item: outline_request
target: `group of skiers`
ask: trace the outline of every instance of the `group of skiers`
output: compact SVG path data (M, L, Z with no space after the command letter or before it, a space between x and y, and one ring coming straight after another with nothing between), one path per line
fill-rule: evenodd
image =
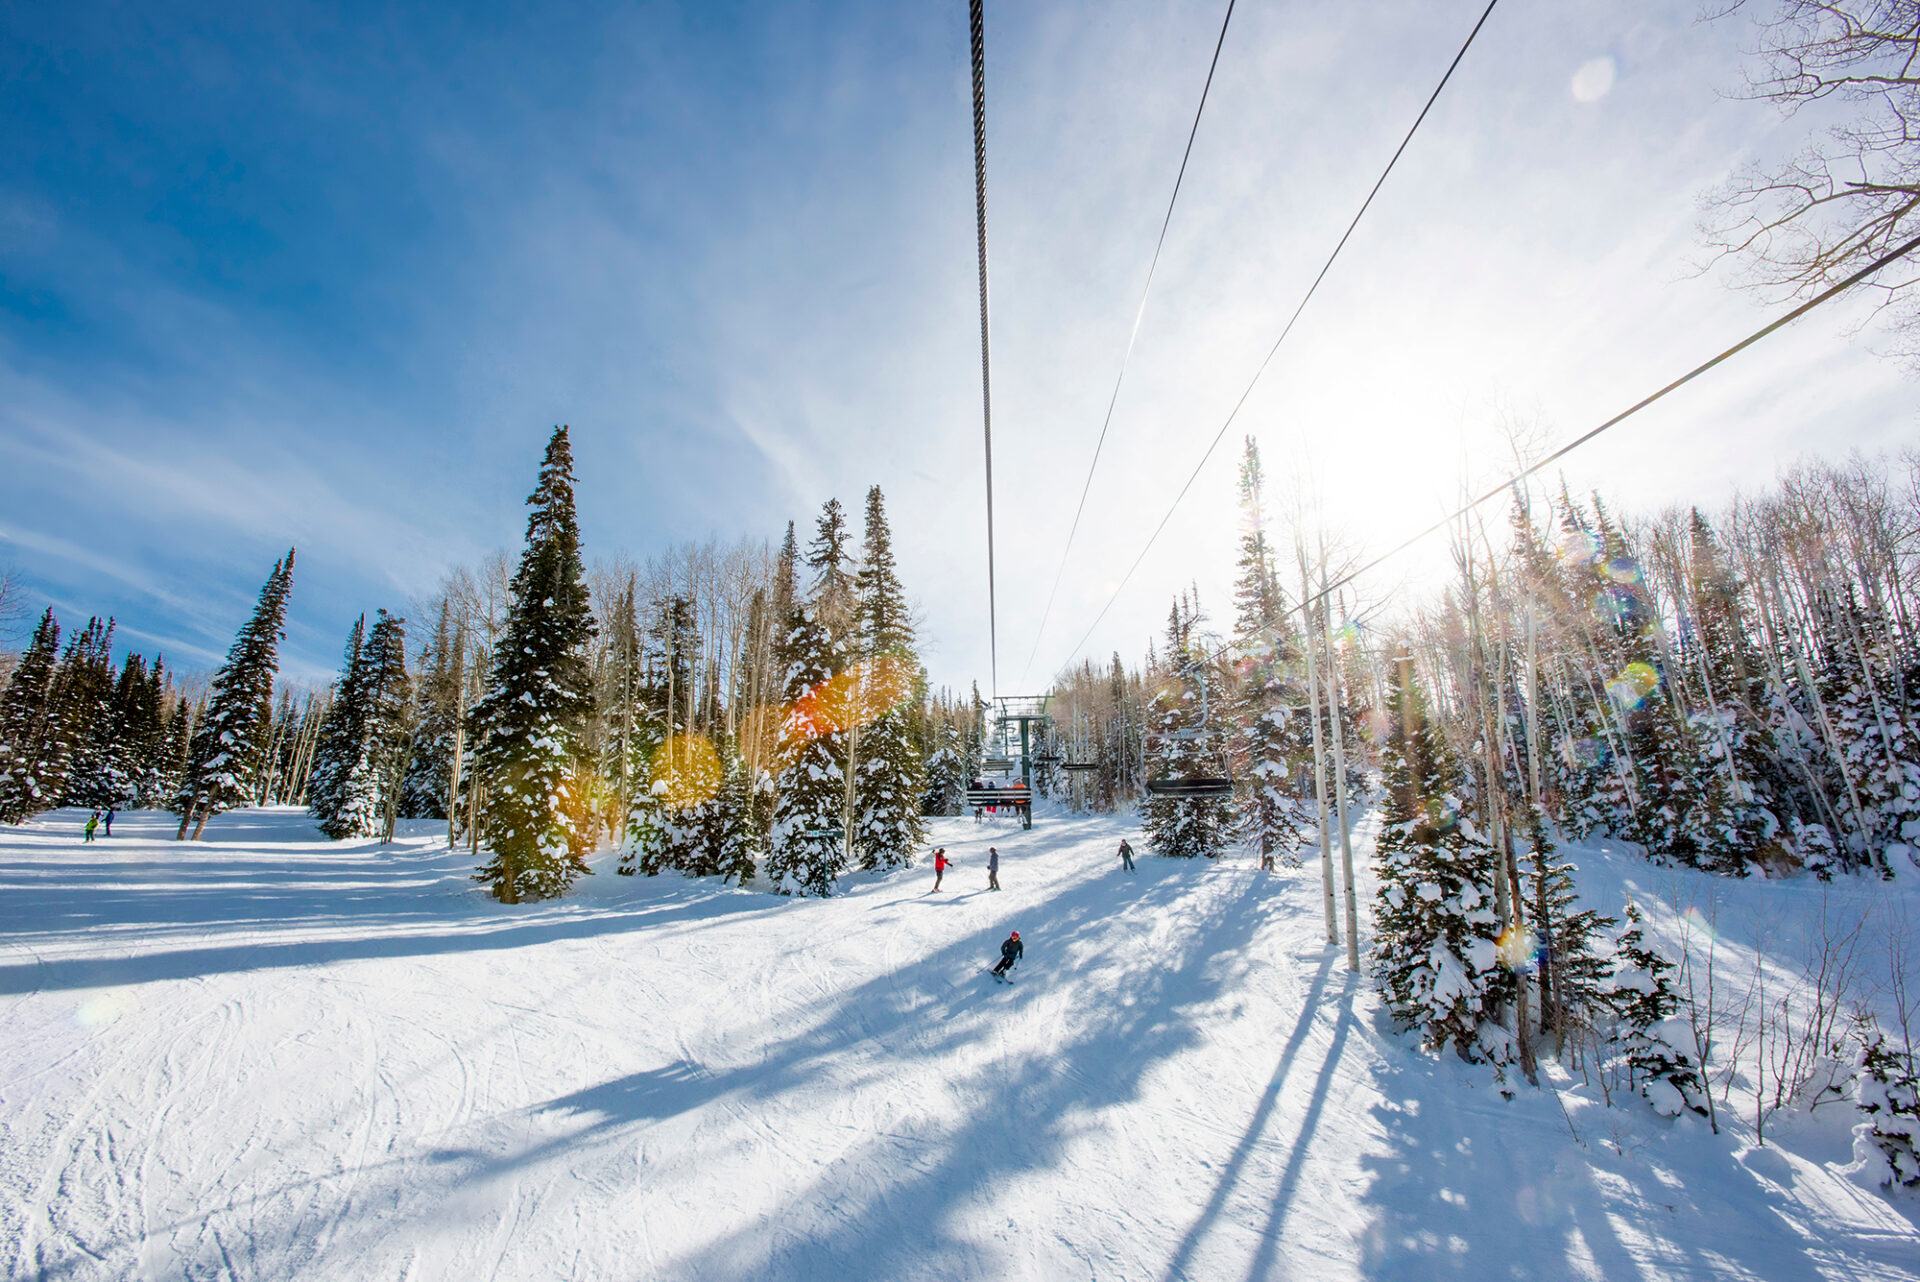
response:
M1016 929L1001 945L1001 958L989 972L998 980L1011 982L1008 972L1024 957L1024 948L1019 933ZM935 848L933 859L935 878L933 892L940 892L945 872L955 864L947 856L945 847ZM995 892L1001 889L998 878L999 856L996 846L988 848L988 889ZM1132 848L1126 840L1122 838L1117 851L1124 873L1136 873Z
M111 827L116 811L110 807L102 815L102 810L96 809L91 812L84 828L84 843L92 843L95 839L97 830L101 828L104 818L104 836L111 837Z

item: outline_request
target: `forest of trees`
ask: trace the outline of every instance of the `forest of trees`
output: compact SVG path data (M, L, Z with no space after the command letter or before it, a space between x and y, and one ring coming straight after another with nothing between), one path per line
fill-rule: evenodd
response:
M838 501L827 502L804 548L790 524L778 553L762 541L676 546L648 562L584 562L573 506L571 450L564 427L553 435L534 495L523 556L451 572L431 599L414 607L428 628L381 608L352 622L337 682L302 692L275 681L293 558L276 565L226 664L210 678L179 679L159 657L112 659L113 621L95 619L66 639L48 609L0 693L0 822L16 823L55 806L170 809L181 816L181 837L197 836L210 815L244 804L307 806L329 837L389 840L399 819L446 821L448 840L469 845L492 892L509 903L561 894L596 847L621 845L620 872L716 874L793 893L829 894L845 870L909 864L924 840L922 813L959 813L959 789L979 756L979 702L930 689L917 653L913 610L896 568L883 494L869 490L857 530Z

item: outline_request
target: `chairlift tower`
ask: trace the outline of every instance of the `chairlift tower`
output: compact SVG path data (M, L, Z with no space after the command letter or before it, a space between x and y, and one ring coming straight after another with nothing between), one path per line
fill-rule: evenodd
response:
M1008 764L1010 774L1012 762L1017 761L1020 770L1022 786L1031 789L1033 764L1031 732L1033 726L1050 724L1051 719L1045 710L1051 695L1001 696L997 698L996 731L1001 747L1001 756ZM1017 753L1013 729L1018 726Z

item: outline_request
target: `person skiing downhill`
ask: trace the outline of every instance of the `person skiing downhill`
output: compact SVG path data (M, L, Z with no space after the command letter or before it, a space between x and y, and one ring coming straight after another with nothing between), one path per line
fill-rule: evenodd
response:
M940 848L935 851L934 858L934 865L936 873L936 879L933 891L938 893L941 889L941 882L945 871L953 864L945 855L944 848Z
M1136 871L1132 855L1132 848L1126 840L1122 839L1119 845L1118 853L1123 863L1123 872L1132 873Z
M1009 982L1008 973L1015 963L1023 958L1024 951L1019 932L1015 929L1001 946L1001 959L992 969L990 973L997 979Z
M1001 889L998 879L999 856L996 848L990 847L988 867L989 877L989 890L996 891Z

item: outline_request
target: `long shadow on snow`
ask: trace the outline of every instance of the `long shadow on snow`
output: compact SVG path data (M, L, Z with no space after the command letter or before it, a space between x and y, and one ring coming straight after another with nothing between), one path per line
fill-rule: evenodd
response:
M1802 1239L1754 1202L1737 1206L1715 1196L1723 1181L1684 1179L1670 1169L1658 1176L1648 1168L1667 1156L1651 1148L1623 1158L1590 1133L1585 1148L1574 1141L1552 1100L1521 1083L1511 1104L1500 1098L1488 1069L1439 1065L1404 1043L1384 1046L1374 1117L1385 1132L1388 1151L1362 1159L1373 1180L1363 1200L1373 1214L1362 1241L1362 1274L1370 1279L1457 1280L1464 1282L1587 1276L1650 1282L1697 1278L1763 1277L1772 1282L1815 1282L1830 1276L1811 1258ZM1726 1161L1721 1141L1707 1142L1674 1137L1676 1157L1690 1149L1704 1165ZM1635 1225L1645 1245L1622 1241L1620 1224ZM1399 1040L1381 1028L1382 1040Z
M1265 921L1270 900L1252 880L1237 895L1220 894L1181 920L1188 928L1171 955L1144 959L1128 973L1130 1003L1096 1005L1061 1035L1049 1058L979 1072L954 1086L969 1100L963 1124L914 1153L899 1153L903 1137L890 1136L830 1165L826 1174L771 1222L740 1229L675 1265L675 1277L831 1277L851 1281L953 1273L953 1262L980 1251L978 1226L962 1222L973 1199L1034 1171L1055 1167L1097 1110L1137 1098L1143 1078L1161 1062L1199 1043L1198 1010L1228 988L1239 954ZM888 975L854 988L806 1032L770 1048L765 1061L753 1067L695 1079L676 1072L663 1088L657 1070L552 1101L550 1107L575 1107L588 1096L599 1116L585 1130L507 1160L502 1167L518 1167L588 1139L606 1140L660 1115L662 1105L685 1110L731 1094L750 1107L775 1099L796 1081L831 1072L866 1043L878 1039L893 1054L945 1062L982 1034L984 1019L966 1019L984 994L902 995ZM1111 929L1115 908L1166 906L1187 910L1203 887L1166 877L1159 883L1082 882L1021 917L1042 924L1024 933L1044 945L1049 964ZM968 941L937 951L924 962L942 975L955 965L981 966L980 943ZM845 1089L883 1090L893 1073L877 1064L867 1080L851 1079ZM979 1276L1007 1276L1015 1261L994 1259L960 1271ZM1112 958L1079 962L1077 973L1113 968ZM1020 1002L1027 990L984 993ZM1188 878L1206 879L1213 869L1186 867Z
M384 959L513 949L547 942L627 933L742 913L773 911L778 900L690 882L669 887L662 896L625 904L587 907L574 900L522 909L532 916L517 919L474 898L450 898L443 883L367 888L364 893L309 883L295 893L255 894L207 889L181 893L158 889L139 893L149 915L171 924L141 931L146 936L204 928L349 929L358 934L283 941L240 940L233 943L150 951L127 956L64 958L0 965L0 995L95 988L375 958ZM91 921L83 907L61 905L61 895L49 892L10 904L6 917L63 923L65 929L34 932L39 939L104 924L146 925L142 922ZM155 896L183 911L153 913ZM252 907L257 916L236 917L237 905ZM79 887L66 893L75 898L99 894ZM30 937L10 928L0 931L17 939ZM344 911L361 902L374 912ZM427 920L443 925L439 930L420 929Z

